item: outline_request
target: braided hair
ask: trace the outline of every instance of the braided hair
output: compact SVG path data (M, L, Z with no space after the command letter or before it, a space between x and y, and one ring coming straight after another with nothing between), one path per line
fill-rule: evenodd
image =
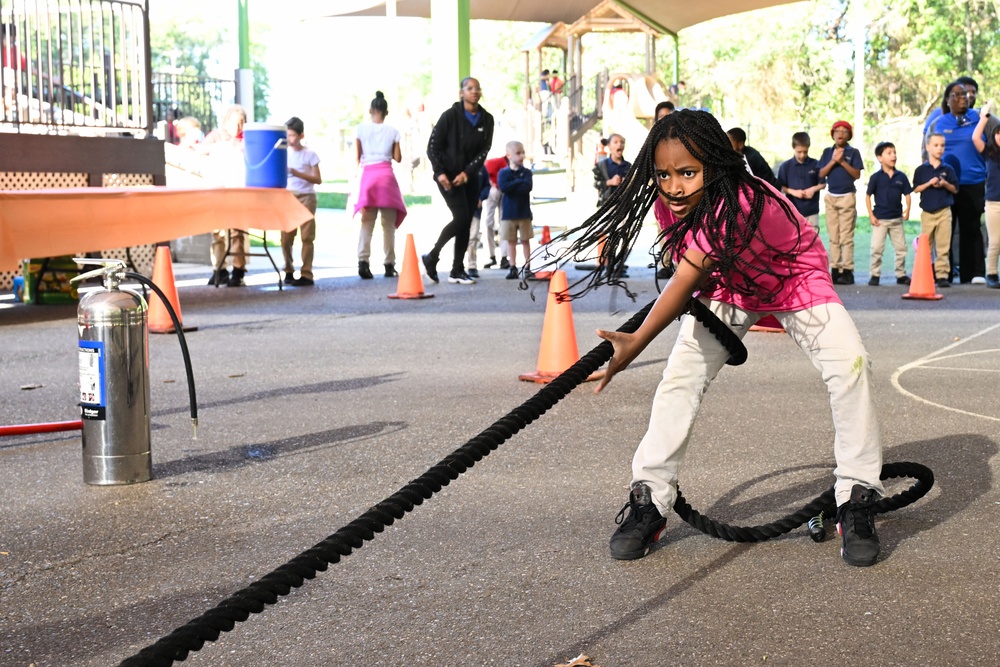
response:
M684 241L689 233L703 240L714 263L713 279L731 291L767 302L777 296L788 273L780 274L769 265L768 258L787 253L772 246L757 234L767 199L775 200L796 230L797 244L801 241L801 226L789 203L748 171L741 155L734 150L728 136L709 112L685 109L665 116L653 126L630 171L604 204L582 224L554 237L551 244L536 251L537 263L556 268L570 262L591 261L597 256L599 267L570 285L565 298L577 298L602 285L621 286L630 298L636 298L615 271L601 268L623 266L638 237L647 214L659 195L670 201L684 201L663 191L656 178L655 149L661 141L678 140L704 167L704 196L684 218L660 232L656 243L663 242L660 254L678 260L684 249ZM778 280L768 280L769 287L762 286L758 280L766 275ZM750 244L755 238L764 248L755 251ZM556 252L548 249L559 245L561 240L565 245ZM750 205L745 213L741 197Z

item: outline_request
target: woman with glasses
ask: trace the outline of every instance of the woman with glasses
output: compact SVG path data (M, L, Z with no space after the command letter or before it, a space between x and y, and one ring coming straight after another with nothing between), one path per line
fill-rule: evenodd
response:
M985 253L981 228L981 220L985 207L985 182L987 170L984 158L976 147L973 138L980 116L969 104L970 96L966 86L956 81L946 87L945 98L949 113L943 114L929 125L927 133L939 133L945 136L944 160L950 162L949 156L958 162L959 190L955 195L952 210L954 228L958 230L958 244L952 244L951 265L958 268L960 283L985 283Z

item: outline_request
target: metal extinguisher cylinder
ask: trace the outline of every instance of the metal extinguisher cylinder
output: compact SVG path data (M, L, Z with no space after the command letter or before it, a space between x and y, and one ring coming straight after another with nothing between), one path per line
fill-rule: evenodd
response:
M103 274L104 289L95 290L81 297L78 311L80 388L84 483L97 485L116 485L143 482L152 479L150 392L148 353L147 304L140 294L118 286L125 266L116 264L81 275L78 279Z

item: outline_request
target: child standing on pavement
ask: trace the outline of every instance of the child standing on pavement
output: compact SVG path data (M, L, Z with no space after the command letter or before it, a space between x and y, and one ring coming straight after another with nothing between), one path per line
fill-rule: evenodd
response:
M714 116L701 110L681 110L655 123L613 205L600 210L582 225L559 236L571 242L555 257L558 264L588 253L604 238L602 260L612 266L629 254L657 197L663 201L678 220L660 233L666 250L674 260L676 271L635 334L599 330L597 335L611 342L615 351L597 391L601 391L697 298L742 338L753 324L770 313L820 370L829 394L834 425L835 491L843 559L854 566L874 565L880 549L871 508L881 494L881 449L868 355L853 322L831 284L826 252L816 232L774 188L751 175ZM678 476L702 396L730 355L716 337L690 315L682 317L679 334L654 397L649 426L633 457L630 499L619 515L620 526L610 539L611 556L617 559L641 559L662 532L677 495ZM578 296L599 285L614 283L614 277L597 270L571 286L569 296Z
M895 252L895 272L897 285L910 285L910 278L906 275L905 264L907 249L903 227L904 221L909 219L912 189L905 173L894 169L897 160L894 143L882 142L875 147L875 155L882 168L871 175L866 192L866 203L872 227L871 246L870 286L878 286L886 235L891 239ZM900 202L905 199L905 206Z
M314 216L317 209L317 197L314 186L323 183L319 167L320 161L316 153L302 144L304 136L304 122L295 116L286 122L286 135L288 147L288 178L287 187L310 212ZM294 286L313 286L314 282L312 268L316 227L315 216L296 229L290 232L281 232L281 244L284 262L285 283ZM301 233L301 258L302 262L299 279L294 279L294 264L292 254L294 240L297 233Z
M830 259L833 284L848 285L854 284L854 239L857 214L855 181L860 178L863 162L860 152L847 143L853 138L853 129L847 121L839 120L833 124L831 131L834 145L825 149L819 161L820 168L819 176L827 181L827 193L825 197L826 222L830 241Z
M926 161L916 169L913 178L913 192L920 193L921 221L921 234L927 234L930 246L935 249L936 258L934 264L935 282L938 288L951 288L951 267L949 257L952 234L952 208L959 184L958 176L953 168L942 160L945 148L945 135L938 133L932 133L925 139L925 147L928 156Z
M506 157L509 165L498 172L498 187L502 195L500 206L501 210L500 238L507 243L509 268L507 279L529 278L533 275L530 269L530 240L533 235L532 213L530 207L530 201L533 184L532 171L524 166L525 152L522 142L512 141L506 144ZM524 276L519 275L516 263L516 251L519 238L524 259Z
M594 168L594 186L598 191L599 195L598 206L603 205L611 196L627 175L632 165L624 159L623 154L625 147L625 138L619 134L612 134L607 141L608 157L599 159Z

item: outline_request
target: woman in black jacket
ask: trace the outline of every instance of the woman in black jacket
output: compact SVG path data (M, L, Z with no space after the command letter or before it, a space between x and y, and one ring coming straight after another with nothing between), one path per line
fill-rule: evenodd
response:
M459 284L472 284L476 282L465 272L464 256L468 246L472 218L478 204L478 175L492 144L494 125L493 117L479 105L481 90L478 79L467 77L461 83L460 100L442 114L431 132L427 150L428 158L433 170L434 178L454 218L443 229L433 249L422 258L428 277L435 283L439 281L436 267L441 249L453 237L455 252L449 282Z

